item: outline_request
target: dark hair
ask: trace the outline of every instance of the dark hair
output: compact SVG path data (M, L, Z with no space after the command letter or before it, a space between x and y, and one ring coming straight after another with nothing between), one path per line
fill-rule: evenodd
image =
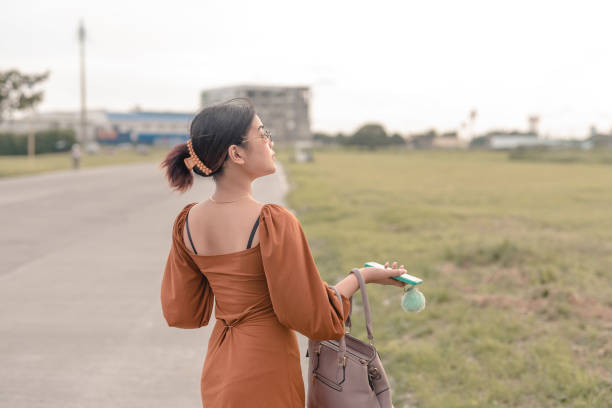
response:
M243 140L246 135L255 115L255 110L250 98L235 98L222 103L208 106L195 115L190 125L190 136L194 151L200 160L212 171L209 175L216 181L218 176L222 174L224 162L228 159L228 148L232 145L242 145ZM186 143L181 143L171 149L159 167L166 167L166 173L170 186L182 193L192 186L194 178L192 173L184 163L184 159L191 156ZM196 165L192 170L200 176L209 177Z

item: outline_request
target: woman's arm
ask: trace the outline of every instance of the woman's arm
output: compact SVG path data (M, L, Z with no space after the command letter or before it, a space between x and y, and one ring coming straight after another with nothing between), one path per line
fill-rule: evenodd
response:
M340 292L340 294L346 296L344 297L350 298L359 288L359 284L356 275L353 273L351 273L335 285L336 289ZM367 282L363 272L362 273L365 282Z

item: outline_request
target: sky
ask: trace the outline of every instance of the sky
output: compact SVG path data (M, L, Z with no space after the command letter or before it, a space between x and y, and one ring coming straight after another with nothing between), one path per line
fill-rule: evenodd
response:
M441 132L460 129L474 109L477 113L472 129L475 134L493 129L528 130L528 115L539 115L539 132L546 137L585 138L593 125L606 134L612 130L612 1L519 0L509 1L366 1L316 0L298 2L285 0L234 1L86 1L58 0L52 1L11 0L4 3L0 17L0 71L15 68L27 73L51 70L38 111L75 110L80 107L79 75L78 20L83 19L86 29L87 108L125 111L137 106L146 110L197 112L200 92L208 88L245 84L308 86L312 87L311 126L314 131L351 133L366 122L380 122L388 131L408 134L434 128Z

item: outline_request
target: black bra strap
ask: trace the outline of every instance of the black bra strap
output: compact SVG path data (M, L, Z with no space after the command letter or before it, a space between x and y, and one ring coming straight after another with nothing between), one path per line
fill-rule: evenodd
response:
M259 217L258 217L251 232L248 243L247 248L248 250L251 246L252 240L254 236L254 235L259 223Z
M186 223L185 223L187 230L189 239L192 247L195 254L197 254L197 252L194 246L191 236L188 223L188 216L189 212L187 212L186 219Z

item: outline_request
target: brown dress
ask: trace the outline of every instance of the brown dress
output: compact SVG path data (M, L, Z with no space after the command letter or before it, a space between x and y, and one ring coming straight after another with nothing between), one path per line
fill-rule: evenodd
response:
M161 285L161 301L163 314L169 326L187 329L203 327L209 323L214 301L216 321L209 341L201 379L201 395L204 408L225 408L257 406L272 408L303 408L305 404L305 393L300 365L300 357L295 330L312 339L340 339L344 334L344 321L350 308L349 299L342 295L342 305L326 282L321 279L300 223L290 211L277 204L264 204L259 216L259 245L236 252L216 255L198 255L188 251L183 240L183 230L188 210L197 203L190 203L182 209L173 223L172 242Z

